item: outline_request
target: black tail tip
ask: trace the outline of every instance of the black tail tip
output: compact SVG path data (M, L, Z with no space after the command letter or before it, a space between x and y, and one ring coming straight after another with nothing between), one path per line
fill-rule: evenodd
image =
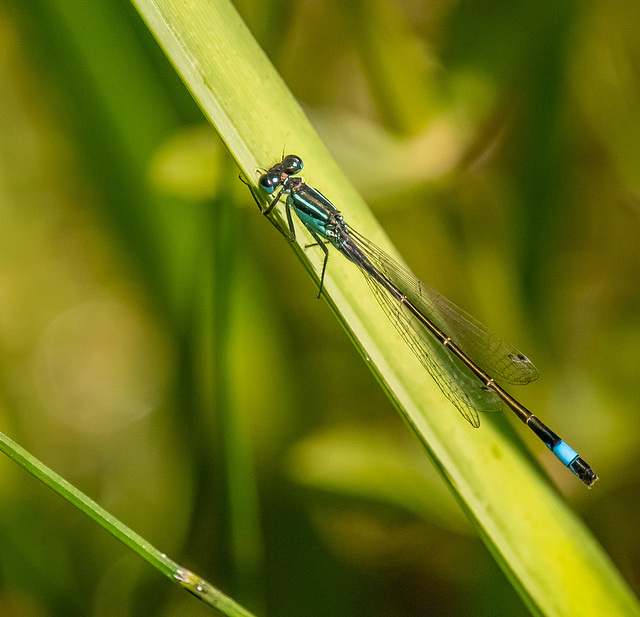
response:
M573 461L570 466L571 470L575 473L586 486L591 487L599 478L588 464L582 459L579 457Z

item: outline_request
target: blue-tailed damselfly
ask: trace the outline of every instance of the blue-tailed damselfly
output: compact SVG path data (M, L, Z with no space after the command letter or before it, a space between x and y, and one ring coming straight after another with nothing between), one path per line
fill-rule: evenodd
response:
M504 403L533 431L561 462L590 487L598 478L589 465L565 442L497 383L495 378L511 384L526 384L538 378L538 371L530 360L515 348L491 334L482 324L434 290L428 287L374 244L347 225L341 214L328 199L298 176L304 166L299 156L288 155L261 175L258 182L260 190L267 195L276 195L264 210L257 196L252 193L262 213L268 217L282 196L286 194L285 209L288 231L284 231L272 218L268 219L292 242L296 238L291 213L292 209L324 253L319 295L322 291L329 253L327 244L334 246L340 253L359 267L380 305L406 343L427 370L442 391L472 426L478 427L480 423L478 413L500 411Z

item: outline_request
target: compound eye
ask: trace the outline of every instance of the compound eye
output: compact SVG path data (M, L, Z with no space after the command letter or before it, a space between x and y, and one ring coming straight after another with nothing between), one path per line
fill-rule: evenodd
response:
M280 176L277 174L263 174L259 179L258 183L261 189L268 194L270 194L274 192L280 184Z
M303 167L303 162L301 158L295 155L287 155L283 160L281 164L283 171L289 175L294 175L300 173Z

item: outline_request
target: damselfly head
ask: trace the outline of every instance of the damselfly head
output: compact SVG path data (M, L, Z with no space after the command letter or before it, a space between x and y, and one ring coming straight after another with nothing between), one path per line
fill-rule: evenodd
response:
M270 170L266 173L260 177L258 182L259 186L265 193L270 194L274 192L280 185L282 181L282 174L274 172Z
M293 155L287 155L281 162L274 165L264 174L260 177L258 182L259 186L265 193L270 194L274 193L281 185L285 184L288 178L293 175L300 173L303 167L303 163L300 157Z

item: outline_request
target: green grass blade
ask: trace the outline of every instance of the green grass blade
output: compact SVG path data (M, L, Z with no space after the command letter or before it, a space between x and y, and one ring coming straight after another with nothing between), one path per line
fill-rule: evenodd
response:
M612 563L587 529L516 446L488 421L478 430L471 430L455 413L379 309L364 280L353 265L336 257L331 260L325 285L328 302L458 498L485 542L534 615L640 615L638 604ZM305 162L305 179L331 198L352 225L392 254L396 254L370 212L334 163L301 110L232 7L226 1L185 3L174 0L135 0L137 8L248 178L255 181L257 168L273 164L285 151L298 153ZM321 258L314 251L303 251L310 238L301 229L296 250L309 270L318 273ZM283 241L266 223L264 232L273 234L273 242Z
M119 540L138 554L175 583L184 588L207 604L219 610L230 617L251 617L252 614L205 580L173 561L108 512L5 435L0 432L0 450L26 470L83 512Z

